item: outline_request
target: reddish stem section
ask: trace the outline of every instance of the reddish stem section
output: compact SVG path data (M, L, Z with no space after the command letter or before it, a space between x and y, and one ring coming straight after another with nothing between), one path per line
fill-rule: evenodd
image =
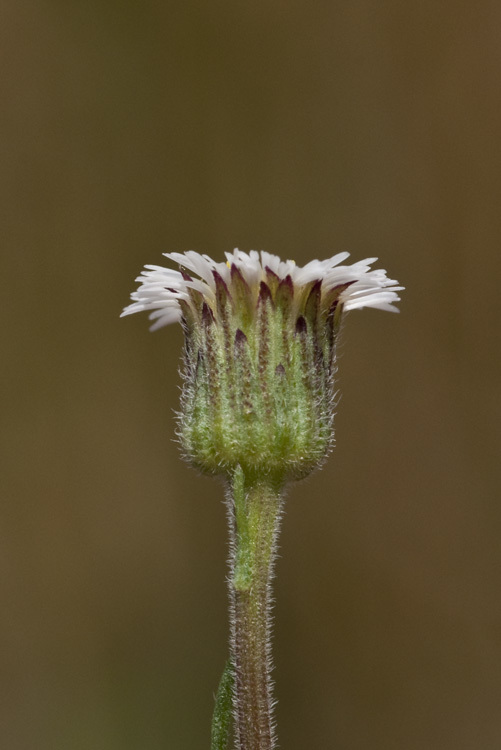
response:
M235 750L272 750L275 746L271 673L271 585L282 502L279 487L260 481L250 482L239 468L235 474L229 498L230 526L232 541L230 592L231 626L231 648L235 677L234 692Z

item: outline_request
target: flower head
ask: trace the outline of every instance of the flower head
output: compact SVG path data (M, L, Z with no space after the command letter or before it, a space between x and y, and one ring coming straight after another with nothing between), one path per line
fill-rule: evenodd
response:
M340 253L325 261L313 260L303 267L298 267L292 260L282 261L277 256L264 252L252 251L248 253L236 249L231 253L226 253L227 262L216 262L208 256L192 251L184 253L164 253L165 257L180 265L182 271L155 265L147 265L141 275L136 279L140 284L139 289L130 296L134 302L124 309L122 316L141 311L151 311L149 318L154 321L151 331L171 323L181 321L185 310L184 302L195 310L197 306L193 292L197 292L216 314L218 289L223 285L232 291L243 282L248 286L251 299L256 303L262 284L267 285L273 295L281 281L293 290L294 308L300 313L306 297L314 284L320 283L320 306L327 309L335 300L347 311L364 307L371 307L397 312L393 304L400 300L396 292L402 289L395 280L388 279L384 270L371 270L370 266L378 258L369 258L350 265L341 265L350 255L346 252Z
M186 341L182 410L179 422L179 433L186 456L197 466L207 472L228 474L239 465L247 471L267 471L281 479L303 476L321 463L332 443L332 431L336 339L343 312L367 306L397 312L393 304L399 300L397 282L387 278L385 270L371 270L372 258L349 265L343 265L349 254L341 253L325 261L314 260L303 267L264 252L234 250L226 255L227 261L218 263L193 251L164 254L180 266L180 270L148 265L137 280L140 284L122 315L149 310L152 331L177 320L183 324Z

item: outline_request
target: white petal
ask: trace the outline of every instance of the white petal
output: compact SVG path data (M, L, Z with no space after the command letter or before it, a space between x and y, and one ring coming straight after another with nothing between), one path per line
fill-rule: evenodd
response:
M263 251L259 253L253 250L248 253L236 249L231 253L225 253L227 262L217 263L207 255L192 251L184 253L164 253L166 257L197 277L185 279L179 270L148 264L137 279L139 286L131 295L132 303L124 309L121 315L125 316L141 311L150 311L150 318L155 321L152 330L181 319L179 300L189 300L190 289L197 290L211 305L215 300L215 287L214 272L218 272L229 286L231 279L231 265L236 265L253 290L265 276L265 267L269 268L282 279L290 275L296 287L308 284L317 279L322 281L324 291L343 284L351 284L340 296L346 311L366 307L397 311L393 305L400 300L397 292L403 289L396 280L388 279L385 269L370 269L377 258L368 258L349 265L341 265L350 255L346 252L341 252L324 261L314 260L299 268L292 260L281 261L278 256Z

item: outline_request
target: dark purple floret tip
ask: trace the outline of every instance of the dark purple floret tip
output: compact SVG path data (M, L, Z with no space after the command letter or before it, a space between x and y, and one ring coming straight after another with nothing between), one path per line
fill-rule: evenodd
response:
M242 345L246 343L247 343L247 338L245 334L242 330L238 328L236 331L235 336L235 345Z
M306 333L307 329L306 319L302 316L300 316L297 320L296 324L295 331L298 334Z

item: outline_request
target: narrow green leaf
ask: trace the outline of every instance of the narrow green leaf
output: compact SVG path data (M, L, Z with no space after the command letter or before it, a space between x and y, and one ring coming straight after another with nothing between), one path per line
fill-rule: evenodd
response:
M233 665L229 659L226 664L221 678L216 696L215 704L212 722L211 737L211 750L227 750L231 728L232 720L232 700L234 677Z

